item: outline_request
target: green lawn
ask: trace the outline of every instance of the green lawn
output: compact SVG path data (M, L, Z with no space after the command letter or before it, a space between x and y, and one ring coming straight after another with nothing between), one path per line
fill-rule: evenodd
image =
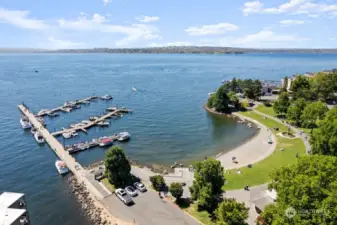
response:
M206 225L214 225L215 223L210 219L209 214L207 211L197 211L197 206L195 203L188 208L182 209L198 220L203 224Z
M223 186L225 190L239 189L244 187L245 185L254 186L266 183L269 181L269 177L270 171L296 162L296 153L299 153L299 155L305 155L305 146L300 138L290 139L284 138L277 136L277 143L275 151L268 157L260 162L252 165L254 166L251 168L244 167L240 169L242 173L237 175L236 169L230 171L230 174L225 174L225 178L229 182ZM245 112L240 112L240 114L250 117L258 121L266 126L270 128L279 127L281 131L285 131L288 129L284 125L273 120L269 119L265 119L262 115L249 111ZM282 147L285 151L281 151ZM276 134L278 132L272 131Z
M264 106L266 105L260 104L256 109L256 110L268 115L275 117L276 117L276 113L274 111L272 106L268 107Z
M109 182L110 181L106 178L105 178L101 180L101 183L103 183L105 187L113 193L114 193L115 189L115 186Z

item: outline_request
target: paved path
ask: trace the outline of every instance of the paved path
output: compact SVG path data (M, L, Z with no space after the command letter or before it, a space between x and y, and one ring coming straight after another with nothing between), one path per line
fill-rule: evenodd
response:
M306 149L307 154L311 153L310 152L311 146L310 148L309 138L305 133L301 134L302 133L301 130L287 123L283 123L285 122L275 117L265 114L254 109L253 111L256 113L266 117L274 120L280 123L285 124L288 126L294 131L296 135L302 139Z
M264 159L273 153L275 149L276 145L276 138L272 132L265 126L257 121L250 118L234 112L234 115L239 117L242 119L250 121L255 124L260 128L259 133L247 142L241 145L226 153L220 155L215 158L220 161L224 169L231 169L240 168L248 165L249 164L253 164L258 162ZM237 164L233 163L231 157L235 156L238 162ZM270 144L269 145L268 140L270 135L274 143Z

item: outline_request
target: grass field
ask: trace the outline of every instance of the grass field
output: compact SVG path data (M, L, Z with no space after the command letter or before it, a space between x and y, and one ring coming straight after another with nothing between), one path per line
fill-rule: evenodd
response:
M252 168L245 167L241 168L241 174L237 174L235 170L229 170L230 174L225 174L225 178L229 182L223 186L225 190L239 189L244 187L245 185L254 186L266 183L270 180L269 175L272 170L297 162L296 153L299 153L299 155L305 155L305 146L300 138L290 139L284 138L277 136L277 143L275 151L271 155L265 159L258 163L254 164ZM249 111L245 112L240 112L242 115L253 118L269 128L279 127L280 131L275 131L272 129L274 133L282 131L287 131L287 127L280 123L271 119L265 119L262 115ZM280 150L284 147L284 151ZM253 148L257 146L252 146Z
M103 183L105 187L113 193L114 193L115 189L114 185L110 183L108 179L106 178L105 178L101 180L101 183Z
M274 111L272 106L268 107L264 106L266 105L260 104L256 109L256 110L268 115L275 117L276 117L276 113Z
M206 225L214 225L215 223L210 219L209 214L207 211L198 211L197 209L197 205L193 204L189 207L184 209L182 209L198 220L203 224Z

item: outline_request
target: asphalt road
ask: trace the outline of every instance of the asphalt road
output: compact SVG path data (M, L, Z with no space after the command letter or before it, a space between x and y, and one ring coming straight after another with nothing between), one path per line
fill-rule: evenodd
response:
M138 196L133 198L135 205L127 206L117 198L117 196L113 194L101 200L107 208L111 214L127 222L134 222L138 225L197 225L201 223L199 223L191 217L187 215L174 204L163 199L160 199L157 193L151 190L144 193L139 193L138 191Z

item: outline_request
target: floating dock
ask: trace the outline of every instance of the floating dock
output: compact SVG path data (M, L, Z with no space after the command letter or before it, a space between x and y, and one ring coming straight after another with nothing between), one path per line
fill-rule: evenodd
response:
M74 175L78 179L79 183L83 183L87 188L89 192L99 199L103 199L104 197L88 179L85 175L86 170L70 155L53 135L49 133L49 132L37 119L35 115L31 112L29 110L25 105L19 105L18 107L23 114L27 117L30 122L41 134L45 140L58 157L64 162L69 169Z
M77 105L86 104L90 103L90 101L100 98L97 96L91 96L86 98L78 100L70 101L67 102L63 105L53 109L46 109L40 110L40 112L36 115L39 116L46 116L46 115L55 113L59 111L68 112L70 112L73 108L73 107Z
M131 111L125 108L120 108L122 109L116 109L115 111L109 112L108 113L89 123L84 125L76 125L75 127L64 129L63 130L52 133L51 135L56 136L60 135L64 133L69 133L79 131L87 132L86 130L91 127L96 125L100 122L112 117L118 115L122 113L126 113L131 112Z

